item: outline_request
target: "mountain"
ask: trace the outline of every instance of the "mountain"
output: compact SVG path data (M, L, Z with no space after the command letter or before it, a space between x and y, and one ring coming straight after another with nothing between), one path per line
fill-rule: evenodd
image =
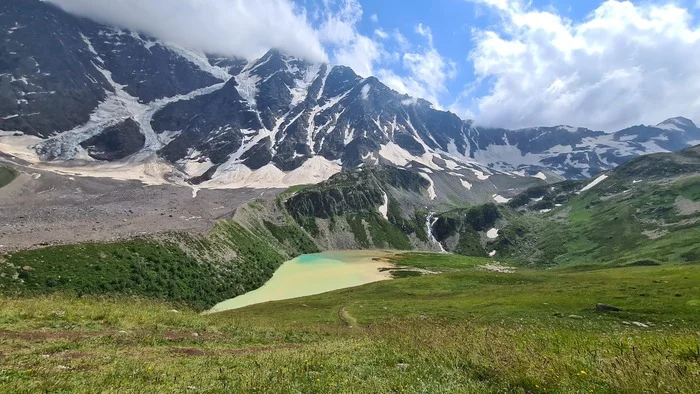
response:
M696 240L700 235L697 223L700 218L700 145L673 153L659 153L641 156L587 181L568 181L529 189L498 208L499 215L484 228L494 228L492 236L480 237L464 209L437 215L432 231L447 250L474 256L491 255L500 260L519 265L542 266L603 264L613 266L632 265L658 265L664 263L692 263L700 260L700 252ZM469 249L458 246L469 245Z
M349 67L310 63L273 49L259 59L247 60L199 53L130 31L78 18L40 0L7 0L0 7L0 107L0 149L25 159L60 166L67 160L98 169L115 162L135 164L158 162L169 169L158 177L209 187L277 187L322 181L341 170L375 164L389 164L420 171L431 181L463 185L457 196L468 199L473 185L484 183L500 192L524 183L516 178L581 179L609 169L642 154L682 149L700 140L700 130L689 119L673 118L654 126L636 126L613 133L563 126L511 130L481 127L435 107L427 101L396 93L374 77L360 78Z

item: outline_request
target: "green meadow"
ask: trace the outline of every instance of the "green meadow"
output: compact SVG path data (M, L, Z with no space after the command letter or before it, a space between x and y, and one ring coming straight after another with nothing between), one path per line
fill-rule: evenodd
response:
M392 261L401 266L442 273L385 281L304 298L255 305L234 311L204 315L166 303L134 297L77 296L69 293L2 299L0 349L0 391L18 393L51 392L86 392L153 393L167 392L372 393L635 393L647 392L696 393L700 388L700 264L617 267L596 266L539 270L516 268L514 273L501 273L483 269L490 259L423 253L397 255ZM615 306L619 311L598 311L597 303Z

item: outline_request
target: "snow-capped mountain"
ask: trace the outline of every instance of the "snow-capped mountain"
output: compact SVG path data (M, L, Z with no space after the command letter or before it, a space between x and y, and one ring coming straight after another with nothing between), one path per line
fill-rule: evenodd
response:
M374 77L360 78L349 67L313 64L272 49L258 60L235 59L199 53L135 33L75 17L39 0L6 0L0 6L0 133L0 151L48 162L79 160L88 164L117 163L123 166L156 161L167 164L182 178L207 187L274 186L321 181L344 168L383 163L418 169L425 175L437 172L458 178L466 190L491 176L518 177L557 175L569 178L587 177L611 168L641 154L681 149L700 139L700 130L689 119L673 118L654 126L635 126L612 134L567 126L510 130L479 127L449 112L437 110L430 103L394 92Z

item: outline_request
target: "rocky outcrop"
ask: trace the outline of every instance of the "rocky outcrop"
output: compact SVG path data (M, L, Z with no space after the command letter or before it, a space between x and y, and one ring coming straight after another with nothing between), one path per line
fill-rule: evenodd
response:
M140 151L143 147L145 143L145 137L140 130L140 126L137 122L130 118L116 125L104 129L101 133L83 141L80 145L87 150L89 156L97 160L112 161L125 158Z
M640 125L612 133L567 126L539 127L516 130L482 127L422 100L394 91L374 77L362 78L346 66L310 63L273 49L258 59L247 60L198 53L133 32L73 16L46 2L35 0L7 0L0 5L0 111L0 130L39 136L48 140L34 145L43 161L80 159L80 145L127 118L135 118L146 138L144 159L155 152L183 172L194 182L211 182L217 185L238 181L247 186L261 175L251 173L263 168L262 176L273 174L276 179L299 169L306 174L295 174L292 179L318 179L308 174L324 167L322 179L340 170L379 164L388 164L421 170L439 184L446 174L456 177L448 182L464 190L448 190L456 199L473 202L471 186L494 175L502 175L496 190L514 189L513 182L504 182L504 177L538 178L552 182L561 178L582 179L610 169L645 153L679 150L700 139L700 130L687 118L672 118L653 126ZM101 158L123 158L123 152L101 152ZM433 178L427 170L441 173ZM444 202L452 197L439 196Z
M71 129L88 121L90 115L97 106L114 89L95 65L100 62L82 38L79 19L70 15L51 5L37 1L7 0L0 4L0 70L0 130L16 131L45 138L57 133Z

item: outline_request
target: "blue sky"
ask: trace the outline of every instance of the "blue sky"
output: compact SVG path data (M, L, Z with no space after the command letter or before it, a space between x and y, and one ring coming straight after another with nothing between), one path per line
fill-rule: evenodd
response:
M314 62L326 61L349 66L364 77L374 75L394 90L430 100L437 108L447 110L484 125L514 128L563 124L612 131L636 124L656 124L669 117L684 116L700 123L700 0L261 0L119 0L50 0L75 13L142 32L202 52L254 59L273 47Z
M489 125L515 127L568 123L606 130L639 123L657 123L668 117L681 115L700 120L700 103L691 96L697 94L685 82L696 69L676 66L674 62L686 62L690 52L700 50L698 22L700 3L695 0L657 0L651 1L593 0L568 1L560 0L436 0L432 1L298 0L296 4L308 12L310 24L317 30L331 62L349 65L363 76L375 75L394 89L428 99L439 107ZM349 14L355 14L346 21L355 29L357 37L365 37L379 45L381 54L368 55L373 61L364 61L362 50L348 49L348 43L324 42L323 35L339 29L322 29L328 18L341 18ZM526 72L520 76L503 70L510 55L488 53L493 46L484 37L485 32L495 33L502 41L522 44L528 52L513 60L513 70L534 65L540 77L530 79ZM421 56L427 58L429 53L437 53L443 64L443 78L418 78ZM581 63L572 65L566 43L555 48L542 43L557 36L577 43ZM557 23L540 23L554 28L540 28L537 21L541 16L557 18ZM668 100L679 88L687 90L682 99ZM666 79L667 87L653 82L660 75ZM527 82L511 91L508 85L517 84L519 78ZM475 72L475 51L483 67ZM517 20L529 19L536 21L524 27ZM667 64L659 64L658 59L663 59L669 51ZM587 70L587 62L597 65L594 71ZM405 38L405 43L394 38L398 32ZM677 26L669 26L668 20L678 19ZM596 53L596 47L603 45L603 53ZM620 100L617 112L610 108ZM552 97L552 91L559 89L563 92ZM684 21L677 12L683 12L688 18ZM683 52L686 57L676 59ZM631 95L627 103L624 95Z

